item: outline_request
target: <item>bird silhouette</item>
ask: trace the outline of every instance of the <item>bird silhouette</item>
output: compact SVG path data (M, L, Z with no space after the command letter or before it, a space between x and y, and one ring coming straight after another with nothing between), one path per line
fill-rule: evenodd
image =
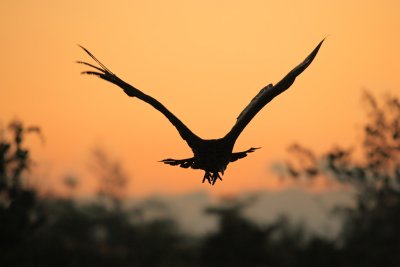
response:
M200 169L205 171L203 179L203 183L207 180L210 184L214 185L218 178L222 181L222 177L229 163L236 161L247 156L247 154L254 152L258 148L252 147L247 150L239 152L232 152L235 142L243 130L258 112L275 97L283 92L291 86L295 80L311 63L317 54L324 40L324 38L305 59L305 60L288 73L281 81L274 85L270 84L264 87L251 101L238 116L236 122L230 131L224 137L217 139L203 139L195 134L180 120L162 104L157 100L124 81L112 72L84 47L80 46L99 66L96 66L87 62L79 61L77 63L87 65L95 70L81 72L84 74L94 75L118 86L130 97L135 97L149 104L163 114L175 127L178 131L180 135L187 143L193 152L193 157L184 159L174 159L170 158L159 161L174 166L179 166L183 168L187 168Z

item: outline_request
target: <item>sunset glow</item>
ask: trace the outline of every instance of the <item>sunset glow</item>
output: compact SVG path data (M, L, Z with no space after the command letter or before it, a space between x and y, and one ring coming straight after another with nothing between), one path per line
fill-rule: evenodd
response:
M35 174L46 187L55 187L67 174L80 178L80 191L87 193L96 185L89 170L91 150L99 146L121 162L131 177L128 193L133 195L166 194L202 190L217 194L231 194L246 190L279 189L289 185L271 172L271 165L288 157L286 149L292 142L299 142L321 152L336 143L351 144L357 139L364 113L360 101L362 89L366 88L378 95L400 92L400 30L400 1L305 1L183 0L151 1L66 1L4 1L0 3L0 26L2 37L0 47L2 82L0 93L0 121L3 125L15 118L41 127L46 138L45 145L31 136L28 141L38 165ZM119 88L94 77L79 75L88 68L75 64L75 60L91 60L76 44L83 45L120 77L163 103L197 134L203 138L220 138L231 128L240 112L264 85L277 82L308 55L321 39L327 36L326 41L312 64L296 81L291 88L273 101L258 114L240 136L233 151L239 151L254 147L263 147L235 164L229 165L222 182L212 186L202 182L203 172L168 166L157 162L162 159L191 157L191 151L165 117L145 103L125 96Z

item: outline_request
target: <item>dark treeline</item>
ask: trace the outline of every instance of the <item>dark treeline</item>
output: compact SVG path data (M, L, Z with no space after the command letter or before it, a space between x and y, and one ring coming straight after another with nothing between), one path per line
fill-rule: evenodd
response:
M95 168L102 166L98 171L101 182L98 201L84 204L68 198L52 197L39 197L36 189L26 187L23 182L24 172L29 169L31 162L28 149L23 146L25 134L41 133L38 127L25 127L21 122L13 122L9 128L12 138L8 139L1 133L0 138L0 266L173 266L400 266L400 103L397 97L389 97L382 103L366 93L368 117L363 130L364 137L359 147L362 157L355 157L356 149L337 147L319 156L311 150L299 145L293 145L290 150L295 155L294 159L284 164L288 179L313 179L322 176L353 188L355 193L355 205L351 207L338 207L335 214L343 218L343 229L335 239L305 234L304 228L283 217L264 225L257 224L243 216L243 210L253 203L252 199L245 200L231 199L203 211L218 219L218 229L199 238L183 233L171 218L143 219L148 205L139 205L134 208L124 208L120 190L126 183L125 174L118 164L109 160L106 155L95 151Z

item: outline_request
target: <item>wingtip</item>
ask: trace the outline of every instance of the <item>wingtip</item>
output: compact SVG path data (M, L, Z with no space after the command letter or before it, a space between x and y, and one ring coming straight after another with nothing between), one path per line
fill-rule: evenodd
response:
M81 48L95 61L99 64L102 69L98 68L91 64L83 62L77 62L79 63L87 65L102 71L107 72L112 75L114 75L114 73L112 72L99 60L87 49L81 45L80 44L76 44Z
M324 37L318 44L314 50L313 53L316 52L318 52L320 48L325 41L330 35L328 35Z
M322 45L328 36L327 36L323 38L318 44L311 54L314 54L315 57L316 54L319 50Z
M297 68L298 72L296 76L297 76L303 72L311 63L314 59L318 53L320 48L324 42L326 40L327 36L323 38L313 50L307 57L299 66L295 68L296 70Z
M325 41L327 38L331 36L331 34L327 34L323 39L321 42Z
M102 77L103 74L98 72L92 71L84 71L79 74L86 75L92 75L100 77Z
M83 46L79 44L76 45L85 51L85 52L89 53L89 51Z

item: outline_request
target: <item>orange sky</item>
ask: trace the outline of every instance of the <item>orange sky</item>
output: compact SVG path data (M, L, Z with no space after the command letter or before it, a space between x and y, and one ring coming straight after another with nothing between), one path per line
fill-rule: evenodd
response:
M296 140L319 151L336 143L350 144L358 138L357 130L364 118L360 102L361 88L368 88L379 96L387 92L398 93L400 89L400 1L286 1L248 0L88 1L0 1L0 69L2 80L0 92L0 119L3 124L14 118L21 118L25 123L41 125L47 141L44 147L32 137L30 141L38 165L37 172L44 185L50 187L68 174L86 178L91 148L100 146L122 161L132 178L128 192L138 195L153 193L173 193L203 189L216 194L277 187L269 169L271 163L287 158L286 147ZM78 75L86 67L74 64L74 60L90 60L75 44L82 44L90 50L120 77L161 101L197 134L204 138L222 137L232 126L241 110L263 86L279 81L285 74L305 58L322 38L329 36L312 65L303 73L291 88L261 111L249 125L238 140L234 150L243 150L253 146L264 147L248 157L228 166L223 182L213 187L201 183L203 172L162 165L156 161L169 157L180 158L191 156L191 152L175 130L161 114L146 104L135 99L129 99L114 86L93 77ZM82 179L81 189L88 189L94 181Z

